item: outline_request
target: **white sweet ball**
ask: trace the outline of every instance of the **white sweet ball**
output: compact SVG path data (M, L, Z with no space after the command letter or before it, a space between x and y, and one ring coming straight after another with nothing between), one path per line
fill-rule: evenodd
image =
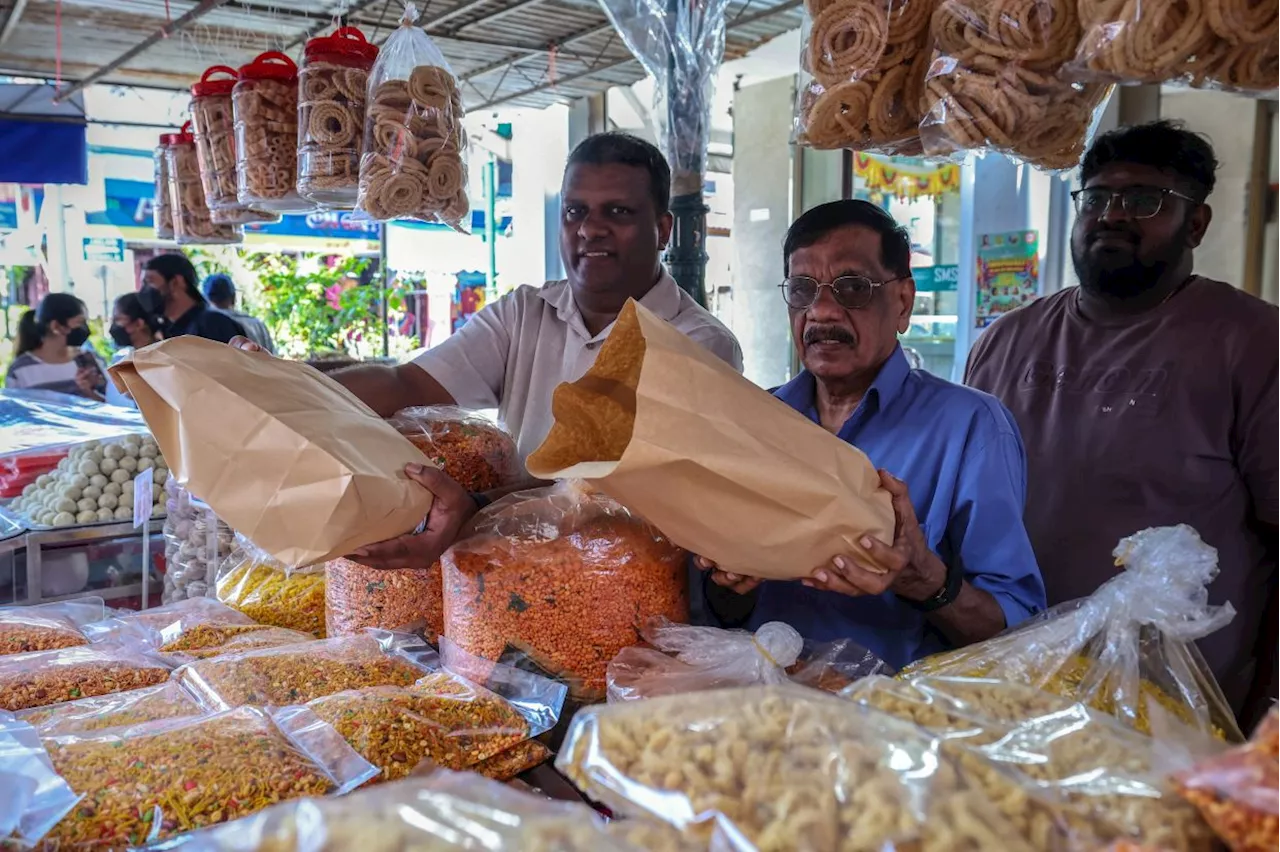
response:
M122 466L120 462L110 458L104 458L98 465L100 472L105 475L110 475L113 471Z
M38 488L44 488L54 481L54 478L48 474L38 476L35 482Z
M123 492L124 488L120 483L110 482L107 485L103 486L103 494L105 495L109 494L118 497Z
M100 488L106 485L108 481L107 477L99 473L90 477L89 482L90 485Z
M57 513L50 511L44 511L36 519L38 524L45 526L52 526L54 518L57 516Z
M153 469L155 464L154 458L142 457L137 460L137 472L139 473L148 469Z
M102 448L92 450L86 457L86 460L92 460L95 462L101 462L104 458L104 452Z
M153 482L152 486L153 502L159 505L163 506L165 496L164 491L162 486Z
M125 448L119 444L112 444L103 449L104 458L118 461L125 456Z
M133 478L131 472L122 468L112 472L111 481L121 484L128 482Z
M159 456L159 449L157 445L153 443L144 443L139 450L139 458L147 458L154 459Z
M92 441L85 442L82 446L87 450L91 450L99 448L101 446L101 442L97 440L90 440Z
M115 519L119 521L131 520L132 516L132 511L131 507L125 506L120 506L115 510L114 515Z
M106 508L115 509L118 505L118 497L110 494L103 494L98 500L98 504L99 508Z
M32 482L25 486L22 492L22 497L28 497L36 491L37 487L36 483Z
M161 485L166 484L170 477L170 473L167 467L156 466L153 476L153 481Z
M142 436L136 434L132 434L124 437L121 442L125 446L139 447L143 442Z
M68 512L58 512L52 520L52 526L60 527L73 526L76 522L76 517ZM93 516L96 518L96 511Z
M90 484L89 477L83 474L78 473L70 477L69 484L78 488L83 488Z
M118 496L120 506L131 506L133 503L133 488L131 487L123 487L121 492Z
M81 524L89 524L97 521L97 515L96 511L85 511L83 512L79 512L75 517L76 523Z
M100 487L92 485L82 490L82 498L95 501L104 493Z
M97 520L101 522L106 522L114 520L115 514L115 510L111 508L100 508L96 514Z
M131 456L127 456L118 462L120 468L130 472L135 472L138 468L138 462L136 458Z
M98 508L96 498L84 497L77 504L77 509L80 511L94 511Z
M73 513L77 511L77 503L71 499L63 498L57 502L55 508L57 512L64 512Z

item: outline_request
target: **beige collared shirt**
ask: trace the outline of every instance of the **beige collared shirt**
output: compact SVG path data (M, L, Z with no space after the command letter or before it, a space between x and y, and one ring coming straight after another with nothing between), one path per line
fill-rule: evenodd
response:
M561 383L576 381L590 368L612 325L594 337L588 332L566 280L546 283L543 287L522 286L472 316L462 328L444 342L420 355L414 362L438 381L464 409L497 409L502 420L515 437L522 459L529 455L543 442L553 423L551 408L552 391ZM698 305L665 271L659 281L639 302L740 372L743 366L742 352L734 335L710 313Z

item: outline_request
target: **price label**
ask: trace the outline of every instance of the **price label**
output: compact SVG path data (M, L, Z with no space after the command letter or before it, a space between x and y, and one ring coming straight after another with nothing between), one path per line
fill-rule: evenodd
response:
M152 516L154 500L153 487L153 469L149 468L136 475L133 482L133 521L135 529L147 523Z

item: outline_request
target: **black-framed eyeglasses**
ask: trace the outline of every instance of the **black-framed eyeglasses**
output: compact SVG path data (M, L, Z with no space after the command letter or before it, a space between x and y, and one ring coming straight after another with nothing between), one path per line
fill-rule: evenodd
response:
M1201 203L1192 197L1168 188L1145 186L1132 186L1114 190L1104 187L1093 187L1074 190L1071 194L1078 215L1093 218L1101 218L1108 213L1116 199L1120 201L1121 208L1128 217L1135 219L1148 219L1160 214L1166 196L1173 196L1194 204Z
M835 300L841 307L848 309L858 309L866 307L872 300L877 289L902 277L895 278L884 281L874 281L864 276L848 275L839 277L830 283L822 282L807 276L794 276L785 280L780 286L784 300L789 307L795 310L805 310L815 303L823 287L829 287Z

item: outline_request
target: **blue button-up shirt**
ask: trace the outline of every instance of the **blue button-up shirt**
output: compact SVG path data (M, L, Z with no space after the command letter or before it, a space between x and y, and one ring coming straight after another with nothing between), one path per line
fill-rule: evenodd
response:
M837 435L862 450L877 468L888 470L907 484L917 518L930 548L949 566L961 565L968 583L993 595L1011 627L1046 606L1045 590L1023 522L1026 482L1026 459L1019 431L1010 413L993 397L910 368L900 347L889 358L854 413ZM763 582L750 622L752 628L773 620L788 622L809 639L821 642L850 637L897 668L952 645L921 613L889 592L876 597L854 597L805 587L798 582ZM815 378L807 370L774 393L780 399L817 423Z

